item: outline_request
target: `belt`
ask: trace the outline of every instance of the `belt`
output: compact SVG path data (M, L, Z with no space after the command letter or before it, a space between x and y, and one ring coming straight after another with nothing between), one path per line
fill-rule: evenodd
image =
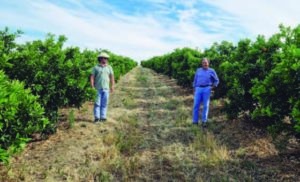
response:
M198 87L207 87L212 85L201 85Z

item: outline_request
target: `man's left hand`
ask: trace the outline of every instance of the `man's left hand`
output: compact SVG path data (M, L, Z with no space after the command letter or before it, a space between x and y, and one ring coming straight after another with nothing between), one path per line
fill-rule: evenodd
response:
M111 88L110 91L110 93L114 93L114 88Z

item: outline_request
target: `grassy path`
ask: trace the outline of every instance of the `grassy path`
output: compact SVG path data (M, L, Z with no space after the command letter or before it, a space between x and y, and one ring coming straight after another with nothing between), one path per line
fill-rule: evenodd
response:
M168 79L149 70L138 67L122 78L118 84L115 93L111 95L109 106L108 121L97 125L93 124L92 103L86 103L84 107L75 113L75 126L70 129L61 129L47 140L34 142L28 145L24 152L14 159L9 167L2 167L0 181L257 181L271 181L275 180L274 171L260 168L250 161L241 159L247 149L240 147L225 147L226 139L216 135L224 129L224 117L219 112L220 102L212 102L210 115L211 121L208 132L203 132L200 128L191 125L191 110L193 103L193 96L176 85L175 81Z

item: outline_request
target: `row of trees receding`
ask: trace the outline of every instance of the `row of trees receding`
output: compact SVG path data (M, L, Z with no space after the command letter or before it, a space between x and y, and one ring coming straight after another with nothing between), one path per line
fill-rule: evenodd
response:
M58 122L58 109L65 106L78 108L85 102L94 99L95 94L95 90L91 89L89 81L89 76L93 67L98 63L97 58L99 51L84 50L82 51L77 47L63 47L66 40L65 36L56 37L49 34L45 40L38 40L20 44L16 43L16 39L22 32L10 33L8 29L0 31L0 161L7 161L9 155L17 151L23 146L25 142L29 141L32 134L37 133L47 134L55 132ZM110 63L114 70L116 80L136 66L136 62L129 58L116 55L108 51L106 51L110 56Z
M142 66L150 68L156 71L177 79L179 84L187 87L191 87L196 69L201 66L201 60L204 56L210 59L210 66L215 69L220 79L220 84L215 93L215 98L226 98L224 110L229 118L236 118L243 114L251 116L252 120L258 122L268 125L268 129L273 134L284 131L293 134L300 134L300 25L295 28L285 27L281 25L279 33L273 35L267 39L263 36L258 36L254 42L249 39L240 40L236 45L229 42L214 43L210 48L200 52L189 48L177 49L173 52L162 56L154 57L146 61L142 61Z

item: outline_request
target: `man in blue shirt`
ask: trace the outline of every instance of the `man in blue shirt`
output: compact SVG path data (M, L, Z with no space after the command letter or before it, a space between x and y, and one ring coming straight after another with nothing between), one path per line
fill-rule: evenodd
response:
M209 68L209 60L205 57L202 61L202 68L198 68L195 74L193 85L194 89L194 98L193 119L193 124L198 124L199 116L199 110L201 102L203 102L202 121L202 126L204 127L208 126L206 124L208 115L211 90L215 87L217 87L219 80L216 73L213 69Z

